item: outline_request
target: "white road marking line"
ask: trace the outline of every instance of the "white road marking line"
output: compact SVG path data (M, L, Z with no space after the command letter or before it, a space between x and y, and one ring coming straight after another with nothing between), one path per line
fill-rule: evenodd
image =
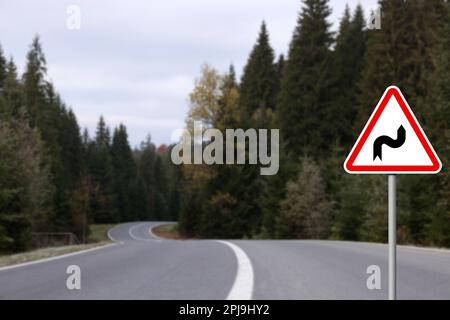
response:
M123 241L120 241L111 236L111 231L123 225L121 224L119 224L108 230L107 235L110 240L118 243L123 244Z
M101 249L116 245L123 244L124 242L116 239L111 235L111 231L121 226L123 226L123 224L119 224L108 230L107 235L110 240L115 242L115 243L103 245L98 247L90 248L91 249L82 250L71 253L61 255L32 261L12 265L8 266L0 267L0 271L27 266L30 265L41 263L52 261L69 257L90 252Z
M0 267L0 271L3 271L16 268L32 265L56 260L74 256L94 251L121 244L121 243L116 242L116 243L107 244L102 246L92 248L71 253L61 255L32 261L27 262L13 265L10 266Z
M218 240L217 242L224 244L231 248L235 255L237 259L238 265L236 277L233 285L226 299L229 300L251 300L252 298L254 282L254 274L252 265L250 260L246 253L242 249L236 245L230 242L226 241Z
M128 231L128 233L131 238L138 241L145 241L160 242L160 240L154 239L144 238L138 237L133 234L133 230L134 230L139 227L146 225L148 223L139 223L141 224L133 225Z
M128 231L129 236L133 239L136 240L143 240L137 237L133 234L133 230L143 225L143 223L139 224L137 224L130 227Z

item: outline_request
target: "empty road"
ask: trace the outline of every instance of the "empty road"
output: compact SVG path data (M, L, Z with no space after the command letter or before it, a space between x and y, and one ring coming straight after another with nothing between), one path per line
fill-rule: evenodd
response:
M117 243L103 248L51 260L14 267L0 268L0 299L242 299L387 299L387 262L388 250L386 245L349 242L285 240L240 240L236 241L196 240L179 241L158 239L148 231L158 223L124 223L110 230L110 237ZM398 299L450 299L450 251L441 250L398 247ZM67 277L66 270L69 265L78 265L81 270L81 290L68 290L66 286ZM367 277L366 270L369 265L378 265L381 270L381 290L368 290L366 284Z

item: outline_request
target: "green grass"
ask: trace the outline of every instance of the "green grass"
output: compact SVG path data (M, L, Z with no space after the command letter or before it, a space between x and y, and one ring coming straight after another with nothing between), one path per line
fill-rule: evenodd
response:
M179 228L177 223L169 223L171 224L166 224L160 225L152 229L153 233L158 236L162 238L169 239L183 240L187 238L179 232Z
M178 231L178 223L173 223L175 224L165 224L158 227L161 231L163 231L173 233L177 233Z
M108 231L109 230L115 226L114 224L94 224L90 225L90 233L88 237L88 243L92 243L104 241L108 241L110 240L107 235Z

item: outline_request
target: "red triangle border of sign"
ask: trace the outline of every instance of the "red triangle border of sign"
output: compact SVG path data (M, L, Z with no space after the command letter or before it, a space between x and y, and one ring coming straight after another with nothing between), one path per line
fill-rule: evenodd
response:
M416 119L401 92L399 88L391 85L386 91L375 110L373 114L356 143L345 163L344 167L348 173L381 173L390 172L419 173L435 173L439 172L442 166L432 147L419 125ZM426 152L432 163L432 165L373 165L357 166L353 165L354 162L385 108L392 96L394 96Z

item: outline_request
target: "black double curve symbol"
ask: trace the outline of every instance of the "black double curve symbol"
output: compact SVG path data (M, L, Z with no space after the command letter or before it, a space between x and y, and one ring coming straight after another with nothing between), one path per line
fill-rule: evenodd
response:
M374 160L378 157L381 161L382 159L382 147L384 144L391 148L399 148L405 143L406 137L406 133L405 128L401 125L397 131L397 139L392 139L391 137L387 136L384 135L379 137L374 141L373 150L373 160Z

